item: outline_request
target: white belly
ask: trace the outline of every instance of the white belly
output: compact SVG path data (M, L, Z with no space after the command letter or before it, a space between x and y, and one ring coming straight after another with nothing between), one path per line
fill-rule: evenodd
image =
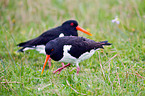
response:
M46 54L45 50L45 46L43 45L38 45L37 47L36 45L36 50L40 52L38 53L41 53Z
M34 49L38 51L40 52L38 53L41 53L46 54L45 50L45 46L43 45L39 45L35 47L34 45L32 48L30 48L28 47L23 50L24 51L29 50L33 50L31 49L35 50Z
M77 59L69 54L68 52L72 46L73 45L64 45L63 50L64 51L63 54L63 58L60 60L58 61L61 62L74 63Z
M93 55L96 50L92 49L90 52L86 52L82 54L79 58L76 58L70 55L68 52L70 50L71 46L72 45L65 45L63 49L64 50L63 54L63 58L60 60L58 61L61 62L74 63L72 64L77 63L78 63L89 58Z
M78 58L79 62L80 62L89 58L94 54L96 50L92 49L90 52L86 52L84 53Z

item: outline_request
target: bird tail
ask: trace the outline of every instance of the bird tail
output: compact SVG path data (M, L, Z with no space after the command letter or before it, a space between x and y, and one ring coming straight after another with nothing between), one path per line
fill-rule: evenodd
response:
M101 41L101 43L100 41L101 45L113 45L110 43L107 42L109 41Z
M23 48L20 49L16 52L24 52L24 48L25 50L24 46Z
M25 50L28 46L29 41L25 41L27 42L23 42L16 45L19 47L24 47L20 49L16 52L24 52Z
M16 45L19 47L24 47L29 41L25 42L23 42Z
M37 49L34 47L24 47L20 49L16 52L23 52L27 50L33 49Z
M46 54L45 51L45 46L44 45L40 45L38 46L26 47L24 47L18 50L17 52L23 52L27 50L33 50L34 49L40 53Z

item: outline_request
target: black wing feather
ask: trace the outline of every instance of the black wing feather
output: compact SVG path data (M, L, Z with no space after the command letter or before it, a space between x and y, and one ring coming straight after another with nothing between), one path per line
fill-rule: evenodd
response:
M58 35L59 37L60 32L59 34L59 31L56 30L60 30L61 31L59 27L57 27L57 28L49 30L45 32L38 37L28 41L24 42L21 43L16 46L23 47L30 47L40 45L46 45L47 41L48 43L49 41L55 39Z

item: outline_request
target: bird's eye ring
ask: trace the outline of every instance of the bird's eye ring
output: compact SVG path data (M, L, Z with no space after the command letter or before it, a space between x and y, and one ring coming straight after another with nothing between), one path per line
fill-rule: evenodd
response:
M69 24L72 26L75 24L73 23Z

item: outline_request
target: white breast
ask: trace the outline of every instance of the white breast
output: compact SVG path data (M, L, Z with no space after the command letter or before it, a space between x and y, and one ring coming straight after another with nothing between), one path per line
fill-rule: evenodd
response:
M63 50L64 51L63 54L63 58L60 60L58 61L61 62L74 63L77 59L69 54L68 52L72 46L73 45L64 45Z

